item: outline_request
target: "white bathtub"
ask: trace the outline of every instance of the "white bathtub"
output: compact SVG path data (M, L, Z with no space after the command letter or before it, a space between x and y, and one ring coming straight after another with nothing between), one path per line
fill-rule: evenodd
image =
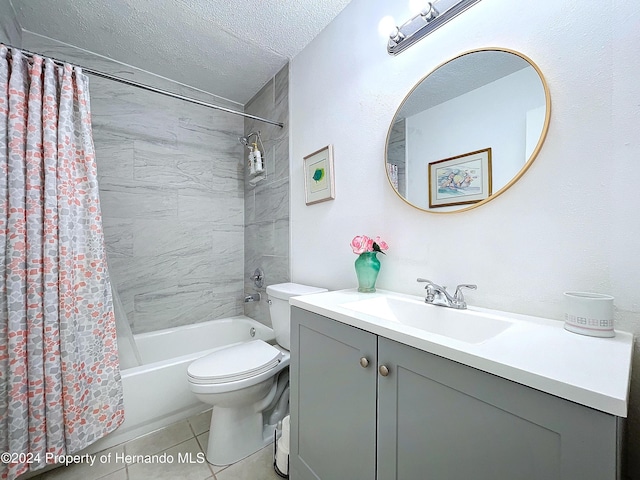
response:
M204 411L211 407L198 401L189 389L187 378L187 366L196 359L220 348L237 343L258 339L273 341L275 337L272 329L245 316L239 316L230 318L210 321L152 332L133 335L143 365L122 370L125 416L125 421L116 431L92 445L85 451L93 453L124 442Z

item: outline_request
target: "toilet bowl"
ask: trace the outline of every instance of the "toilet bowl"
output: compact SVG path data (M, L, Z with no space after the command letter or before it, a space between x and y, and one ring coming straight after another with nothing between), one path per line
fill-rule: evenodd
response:
M277 344L272 346L261 339L229 346L197 359L189 365L187 375L190 389L199 400L213 406L206 457L208 462L215 465L230 465L256 452L273 441L276 424L288 413L288 379L290 324L289 298L293 296L324 292L326 289L291 283L268 285L269 310Z

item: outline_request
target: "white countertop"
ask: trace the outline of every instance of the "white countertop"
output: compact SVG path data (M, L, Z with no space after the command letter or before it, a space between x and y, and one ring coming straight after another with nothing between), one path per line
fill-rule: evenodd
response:
M617 416L626 417L627 412L633 342L633 334L617 331L613 338L599 338L580 335L565 330L563 322L538 317L502 312L497 312L509 318L514 324L502 333L481 343L472 344L432 333L394 321L355 311L341 306L346 303L369 299L378 296L390 296L423 301L420 297L379 290L375 293L360 293L353 289L293 297L289 300L291 305L325 316L340 322L399 342L571 401ZM497 313L490 310L469 306L469 311ZM430 308L447 308L436 306L426 306Z

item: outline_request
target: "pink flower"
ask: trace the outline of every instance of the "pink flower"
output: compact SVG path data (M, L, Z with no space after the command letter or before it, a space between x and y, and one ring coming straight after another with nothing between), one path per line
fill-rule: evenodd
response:
M368 237L364 237L367 238L366 247L365 251L368 252L370 252L374 250L373 246L374 246L374 240Z
M358 255L371 250L368 250L368 243L370 239L365 236L356 236L351 242L351 247L354 253Z
M363 235L354 237L351 243L351 247L354 253L358 255L367 252L377 252L382 253L389 248L387 243L382 240L380 236L376 236L375 240L369 237Z
M384 251L389 249L388 244L384 241L382 240L380 236L377 236L375 240L375 242L379 247L381 251Z

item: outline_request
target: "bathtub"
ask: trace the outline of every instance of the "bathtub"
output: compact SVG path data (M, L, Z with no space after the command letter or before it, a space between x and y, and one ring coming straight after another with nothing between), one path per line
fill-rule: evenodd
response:
M189 389L187 378L187 367L194 360L226 346L256 339L272 342L276 338L272 329L245 316L238 316L225 319L214 320L180 327L133 335L142 365L123 369L122 374L125 415L125 421L117 430L90 446L85 452L93 453L127 441L207 410L210 406L198 401Z

